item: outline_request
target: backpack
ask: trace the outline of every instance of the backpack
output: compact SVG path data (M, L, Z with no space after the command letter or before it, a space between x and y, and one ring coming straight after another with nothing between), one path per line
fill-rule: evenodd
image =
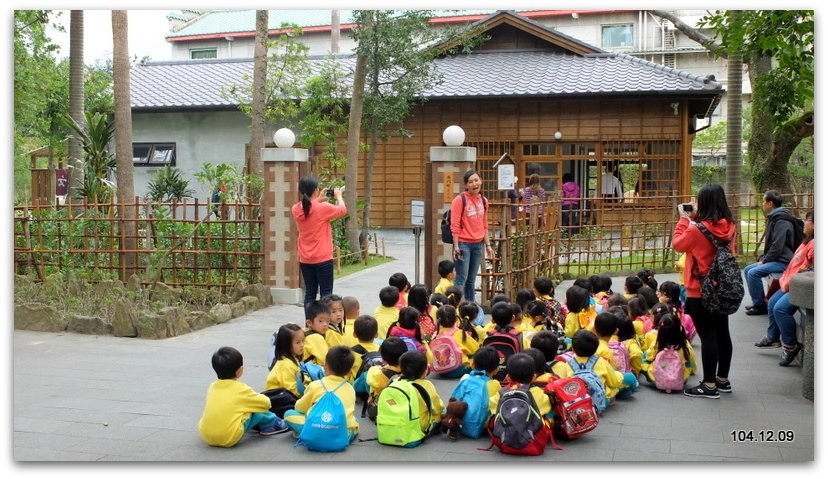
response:
M285 418L285 411L292 409L296 406L296 401L298 398L291 392L284 388L276 388L261 392L270 399L270 412L282 418Z
M545 384L538 384L550 398L556 419L552 432L568 439L574 439L596 428L598 424L598 414L594 406L586 385L582 379L576 378L563 378L553 377Z
M424 352L424 348L422 344L414 338L399 336L400 339L402 339L406 346L408 351L417 351Z
M361 356L362 362L355 376L353 384L356 394L360 399L367 400L370 389L367 383L367 370L374 366L383 366L385 363L379 351L369 352L361 345L356 345L350 349Z
M492 444L489 448L496 445L504 454L523 455L541 455L552 437L551 431L542 418L532 395L527 386L522 386L516 389L502 389L495 414L490 421L488 431L492 439Z
M685 331L686 337L688 341L692 341L696 334L696 329L691 316L689 314L681 312L680 316L680 320L681 324Z
M335 392L338 388L347 383L347 381L343 381L332 390L327 390L323 381L322 385L326 392L311 408L305 419L305 423L295 445L304 445L308 450L324 452L333 452L345 450L350 442L350 433L348 432L345 408L342 402Z
M429 345L434 358L431 367L432 371L439 374L452 372L463 366L463 361L464 355L454 339L453 335L457 328L452 328L440 334L433 339Z
M565 319L568 313L567 307L553 298L547 298L542 300L546 308L546 316L562 327L565 327Z
M430 432L432 423L431 416L431 401L429 395L421 385L416 384L412 381L401 379L395 379L380 393L376 421L378 440L380 444L404 447L414 447L422 443ZM424 399L429 418L427 431L422 431L420 423L421 410L418 395Z
M507 376L506 369L506 364L509 358L514 354L522 350L522 337L519 333L516 335L498 330L491 330L483 341L482 346L491 346L497 351L499 359L498 369L493 378L504 384Z
M611 341L607 343L609 348L613 353L615 358L616 369L623 373L632 372L631 368L629 352L622 342L616 341Z
M325 375L324 368L314 363L308 362L300 362L296 377L296 384L297 390L300 395L303 395L307 384L316 380L322 379Z
M773 220L773 224L781 220L791 222L793 233L793 245L785 243L792 251L796 251L796 250L802 242L804 237L804 221L801 219L791 215L784 215ZM770 231L770 226L767 230Z
M368 417L372 422L376 422L378 410L378 405L379 395L382 392L376 394L369 391L367 399L364 401L361 413L362 418ZM389 382L393 379L398 376L398 373L392 370L382 367L381 368L381 372L388 378Z
M451 206L443 213L440 225L441 237L443 243L448 244L453 244L453 235L451 231ZM465 196L462 192L460 195L464 211L465 209L467 201ZM487 199L483 196L482 198L484 210L488 210L488 204Z
M735 313L740 307L744 294L744 288L741 270L736 259L731 252L729 248L730 241L719 241L712 234L700 221L696 224L698 228L716 249L710 268L706 276L696 275L696 278L701 280L701 288L702 304L708 311L728 315Z
M651 371L656 388L667 392L682 391L685 383L684 376L684 364L677 350L673 348L665 348L658 352L651 366Z
M465 413L462 418L463 424L460 430L460 434L472 438L479 438L482 434L490 415L488 407L489 395L487 384L489 379L485 372L480 370L472 370L465 379L459 381L452 392L450 397L467 404L467 408Z
M600 378L594 371L594 367L598 359L598 356L591 356L587 362L583 364L579 363L574 357L569 359L567 363L574 372L574 377L583 380L591 397L594 406L596 411L600 416L608 407L608 401L606 395L606 389Z

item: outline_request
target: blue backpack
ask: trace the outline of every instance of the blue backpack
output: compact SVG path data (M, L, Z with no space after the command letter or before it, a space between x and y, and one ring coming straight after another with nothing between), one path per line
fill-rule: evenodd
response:
M314 363L306 362L300 362L296 377L296 384L297 390L300 396L304 394L306 385L314 381L322 379L325 375L323 367Z
M337 387L330 391L321 383L326 392L311 408L305 419L305 423L295 445L304 445L308 450L323 452L335 452L344 450L350 444L350 435L348 431L345 408L340 399L334 392L348 381L343 381Z
M573 357L567 360L567 364L571 367L574 373L574 377L580 378L586 385L596 411L601 414L607 409L608 405L605 386L598 375L594 371L594 367L599 357L592 355L586 363L581 364Z
M459 432L466 437L475 438L481 437L490 415L488 408L489 394L487 386L489 378L484 371L478 370L472 370L465 379L460 380L449 397L466 403L468 407L462 419L463 425Z

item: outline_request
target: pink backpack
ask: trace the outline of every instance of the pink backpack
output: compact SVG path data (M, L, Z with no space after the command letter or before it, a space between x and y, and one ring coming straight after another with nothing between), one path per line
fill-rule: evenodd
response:
M615 356L616 369L620 372L624 373L631 372L631 367L629 353L624 344L618 341L608 341L608 346Z
M430 367L432 371L439 374L453 372L463 365L463 353L454 339L453 335L457 328L451 328L451 329L440 332L437 337L433 339L429 345L434 358Z
M684 376L684 363L677 349L669 348L665 348L658 352L652 364L651 369L656 388L664 391L668 393L675 391L682 391L685 383Z
M680 313L680 321L685 331L687 340L692 341L696 334L696 329L692 319L690 315L686 313Z

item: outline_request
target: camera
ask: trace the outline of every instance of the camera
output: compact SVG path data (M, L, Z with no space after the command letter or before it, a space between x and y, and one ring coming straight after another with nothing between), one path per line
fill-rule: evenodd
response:
M694 210L694 205L690 203L683 203L685 204L680 204L676 207L678 208L680 212L692 213Z
M328 188L325 193L327 197L332 198L334 197L334 189L332 188Z

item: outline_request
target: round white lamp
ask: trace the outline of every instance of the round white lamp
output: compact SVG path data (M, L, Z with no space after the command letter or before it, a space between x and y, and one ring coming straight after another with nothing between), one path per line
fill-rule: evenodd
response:
M278 148L290 148L294 146L295 140L295 134L288 128L281 128L274 133L273 138L274 142Z
M448 146L461 146L465 139L465 134L464 130L460 127L456 125L451 125L444 130L443 135L443 139L444 143Z
M560 140L562 137L562 133L560 131L556 131L554 134L555 141L556 140Z

